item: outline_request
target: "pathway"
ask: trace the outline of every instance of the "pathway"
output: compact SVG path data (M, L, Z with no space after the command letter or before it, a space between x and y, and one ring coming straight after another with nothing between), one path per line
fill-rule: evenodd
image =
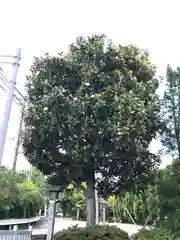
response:
M64 229L66 229L70 227L74 226L78 224L78 227L84 227L86 226L86 222L82 221L77 221L69 219L57 218L56 217L54 231L55 233ZM141 227L142 226L132 224L114 223L108 223L106 224L113 225L114 225L120 228L125 231L130 235L131 235L137 232ZM33 235L40 234L46 234L47 232L48 227L48 223L46 222L35 228L33 230Z

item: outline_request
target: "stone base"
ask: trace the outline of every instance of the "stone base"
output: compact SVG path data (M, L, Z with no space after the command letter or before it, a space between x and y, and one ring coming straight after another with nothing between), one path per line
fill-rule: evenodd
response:
M31 239L34 240L46 240L46 236L48 235L45 234L36 234L38 235L33 235Z

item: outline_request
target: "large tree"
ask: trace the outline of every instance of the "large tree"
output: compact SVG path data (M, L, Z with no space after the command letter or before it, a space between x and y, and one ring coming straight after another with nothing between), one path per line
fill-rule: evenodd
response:
M177 157L180 158L180 69L178 66L177 70L173 70L168 64L167 68L166 77L166 88L163 101L164 105L164 113L163 111L165 127L163 128L162 135L162 142L163 144L166 148L169 153L173 155L173 157Z
M103 35L95 35L86 39L82 37L77 38L76 42L71 45L67 54L61 53L54 57L47 54L43 57L36 58L31 68L31 73L27 79L27 95L28 102L26 111L24 141L24 151L27 158L31 163L47 175L57 184L63 184L72 181L78 185L83 181L87 181L87 224L94 224L95 213L94 208L94 189L96 181L99 192L105 195L116 193L125 188L130 187L151 169L157 166L158 158L149 151L149 144L155 136L160 124L159 112L160 108L159 99L156 93L158 86L158 81L154 78L155 68L149 61L147 52L131 45L125 46L116 46ZM95 172L99 177L95 179Z

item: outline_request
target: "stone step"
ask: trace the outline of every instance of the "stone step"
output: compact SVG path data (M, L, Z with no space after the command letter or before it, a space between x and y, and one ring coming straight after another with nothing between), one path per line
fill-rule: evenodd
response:
M35 234L37 235L33 235L31 239L34 240L46 240L46 234Z

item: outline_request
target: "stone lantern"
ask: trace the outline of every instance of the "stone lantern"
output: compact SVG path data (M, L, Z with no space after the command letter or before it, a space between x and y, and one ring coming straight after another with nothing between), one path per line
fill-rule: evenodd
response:
M59 193L65 188L64 186L48 185L49 196L49 200L48 217L48 225L47 240L52 240L53 238L54 231L54 227L56 211L56 204L58 197Z

